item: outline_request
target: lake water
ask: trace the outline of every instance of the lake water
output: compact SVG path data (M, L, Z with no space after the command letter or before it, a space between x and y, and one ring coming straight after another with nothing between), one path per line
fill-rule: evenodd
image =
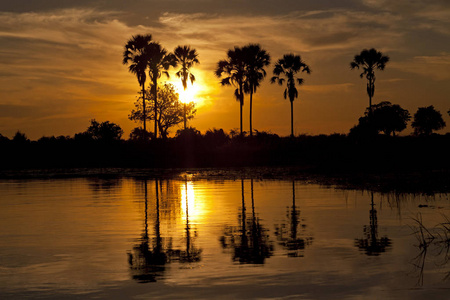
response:
M372 193L368 191L345 190L292 180L167 180L119 178L115 179L79 178L75 179L23 180L0 180L0 299L44 298L48 299L248 299L447 299L450 291L450 271L448 234L438 224L447 222L450 217L449 194L424 195ZM423 248L415 232L420 228L414 218L419 218L435 238ZM424 238L429 237L423 228Z

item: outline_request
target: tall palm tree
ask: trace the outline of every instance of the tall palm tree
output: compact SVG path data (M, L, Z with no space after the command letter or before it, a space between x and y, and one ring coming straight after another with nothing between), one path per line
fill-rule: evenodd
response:
M134 74L135 74L137 78L142 90L143 108L143 124L144 130L146 133L145 98L145 90L146 74L146 70L148 66L148 58L146 54L146 49L151 42L152 38L152 35L135 35L126 43L123 55L123 64L129 64L129 71Z
M246 88L245 92L250 94L250 136L252 136L252 104L253 94L260 85L261 81L265 78L266 72L264 68L270 64L270 56L266 50L262 49L259 44L250 44L242 48L244 54L246 74Z
M384 70L385 67L390 58L386 55L384 55L380 52L373 48L369 50L366 49L362 50L360 54L354 56L354 60L350 64L351 69L360 68L360 67L364 70L360 75L361 78L366 77L367 81L367 93L369 97L369 117L372 113L372 99L374 95L375 85L374 85L376 77L374 73L375 69Z
M296 77L296 74L300 72L305 72L308 74L312 73L310 67L303 62L299 55L289 54L285 54L275 65L273 72L274 75L271 79L271 84L276 82L281 86L286 80L286 88L284 92L284 97L286 100L288 96L289 98L291 106L291 137L295 136L294 135L293 128L293 102L298 96L298 91L296 87L296 83L301 86L304 82L303 78Z
M181 66L180 70L176 74L177 77L180 78L183 85L184 90L188 89L187 88L187 83L189 79L192 85L195 80L195 76L191 73L190 68L195 64L199 64L198 55L195 49L191 49L190 46L179 46L174 50L174 54L177 61ZM184 129L186 129L186 102L184 102Z
M146 49L146 54L148 58L149 74L151 81L152 81L151 92L155 100L154 103L155 125L154 126L154 136L157 137L157 130L158 110L157 91L157 87L158 79L164 74L168 78L170 77L168 73L169 67L177 67L177 62L175 57L172 53L168 53L166 49L161 46L158 42L152 42Z
M240 134L243 135L242 118L242 111L244 103L244 96L245 74L245 60L242 49L238 47L234 47L234 50L230 49L227 52L227 58L218 62L216 72L215 70L215 75L220 78L223 74L227 75L221 81L221 86L228 85L232 85L236 87L234 94L236 98L236 100L240 102Z

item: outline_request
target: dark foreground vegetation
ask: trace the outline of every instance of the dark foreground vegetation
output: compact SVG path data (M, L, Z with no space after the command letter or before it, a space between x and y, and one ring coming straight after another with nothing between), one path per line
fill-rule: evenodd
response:
M410 136L397 136L377 135L361 138L338 134L313 136L281 137L271 133L257 132L253 137L237 135L231 136L220 130L210 130L203 134L192 128L181 131L173 138L150 140L145 141L138 139L95 138L87 134L78 134L73 137L44 137L35 142L18 133L13 140L0 136L0 169L5 170L38 168L104 168L108 167L149 168L252 167L256 166L281 167L296 167L306 171L331 172L354 172L359 171L376 172L446 171L450 169L450 135Z

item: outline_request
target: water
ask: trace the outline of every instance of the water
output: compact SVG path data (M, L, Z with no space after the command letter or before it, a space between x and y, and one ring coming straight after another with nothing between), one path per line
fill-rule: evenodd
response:
M178 299L182 298L203 299L269 298L284 299L447 299L450 285L449 243L443 243L446 232L434 227L450 216L450 205L448 193L430 196L406 194L398 195L336 189L299 181L265 180L153 180L80 178L44 180L0 180L0 299L42 298L47 299ZM419 217L435 237L425 251L414 233L418 226L414 219Z

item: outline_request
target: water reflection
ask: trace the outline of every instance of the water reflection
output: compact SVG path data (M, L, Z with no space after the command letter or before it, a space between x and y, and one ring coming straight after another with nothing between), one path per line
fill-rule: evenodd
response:
M161 236L160 225L160 205L158 180L156 178L155 181L156 216L154 226L154 238L150 239L148 231L148 193L147 180L144 180L144 197L145 213L144 232L140 240L141 240L140 244L134 246L132 252L128 252L128 260L132 274L133 279L143 283L148 282L154 282L158 277L162 276L165 270L165 265L168 261L168 255L171 251L170 246L165 250L163 246L163 240Z
M395 194L366 194L353 190L344 191L301 181L257 180L151 180L123 178L116 184L103 184L103 179L78 178L74 179L15 181L0 181L0 289L0 299L88 299L95 298L116 299L143 298L147 299L214 298L295 298L346 299L355 298L444 299L448 293L449 247L449 221L440 219L441 215L450 215L450 203L447 193L433 198L410 194L401 197L390 207L380 210L383 200L398 198ZM435 238L424 252L408 225L413 223L410 218L420 212L423 217L423 223Z
M355 246L359 248L360 250L365 252L366 255L371 256L377 256L391 248L391 241L386 235L378 239L378 229L377 212L375 208L374 199L374 194L375 193L371 192L371 209L369 213L370 224L369 226L365 225L363 230L365 237L359 239L355 239Z
M303 251L306 245L310 245L314 239L311 236L301 237L306 235L305 231L306 225L301 223L300 216L300 210L296 207L295 190L295 181L292 181L292 208L288 207L287 212L287 224L283 223L275 226L275 234L279 242L287 251L287 255L290 257L303 257Z
M189 208L193 206L195 198L195 194L193 189L192 182L185 180L184 185L184 191L182 191L182 205L184 209L185 217L185 250L177 251L177 255L180 262L185 263L200 262L201 258L202 249L195 247L195 240L197 236L197 231L195 230L192 232L191 224L189 222Z
M192 184L185 181L181 189L179 184L167 181L163 190L163 181L155 179L154 183L155 207L154 213L148 211L148 185L147 180L144 180L144 232L139 240L139 244L135 245L132 251L128 251L128 258L129 266L132 271L132 277L140 283L155 282L158 278L163 277L167 264L172 263L177 261L181 263L192 263L199 262L201 258L202 249L195 246L195 240L197 236L197 232L190 223L189 210L194 202L195 195L193 191ZM178 233L176 229L176 225L180 218L184 220L183 241L183 245L174 246L173 239ZM152 234L149 234L149 216L152 216L154 220L154 229ZM162 226L162 216L169 225L170 226ZM182 208L185 218L181 218L180 206Z
M89 186L92 190L92 191L96 193L99 192L110 192L114 190L119 189L121 184L121 180L118 178L102 178L92 177L94 178L89 178Z
M242 178L241 183L241 191L242 199L241 210L238 216L239 226L227 226L224 231L223 235L220 239L223 249L232 249L232 259L242 264L264 264L266 258L269 258L273 253L273 246L269 238L268 230L264 228L255 212L253 185L253 179L250 180L251 188L251 200L252 210L249 221L246 211L244 185L244 181Z

